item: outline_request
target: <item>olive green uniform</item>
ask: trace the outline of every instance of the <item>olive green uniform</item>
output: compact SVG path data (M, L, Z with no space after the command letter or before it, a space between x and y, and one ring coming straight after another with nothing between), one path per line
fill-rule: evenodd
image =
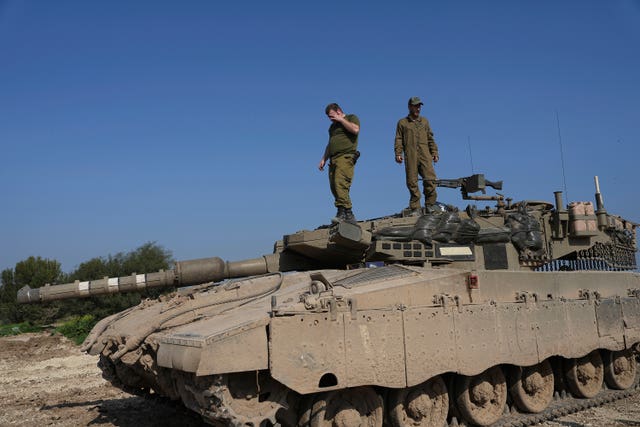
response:
M329 128L329 140L327 148L327 153L330 159L329 176L330 188L335 200L335 206L351 209L352 205L349 193L354 173L355 160L355 155L357 150L358 136L347 131L342 124L333 122ZM360 122L356 115L350 114L345 116L346 120L359 126Z
M418 175L422 176L426 206L435 204L437 196L435 180L436 176L433 164L433 157L438 155L438 149L428 120L421 116L414 120L409 116L398 121L394 147L396 156L404 154L404 159L406 175L406 184L410 194L410 201L409 208L414 209L420 209L420 192L418 182Z

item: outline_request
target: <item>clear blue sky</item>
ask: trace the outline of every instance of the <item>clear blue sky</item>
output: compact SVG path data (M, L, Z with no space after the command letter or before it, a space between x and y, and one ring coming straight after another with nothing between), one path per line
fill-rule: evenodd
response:
M229 260L265 255L283 234L327 223L335 212L325 173L316 170L327 140L326 103L337 102L361 119L360 150L362 154L352 189L355 216L362 219L398 212L409 203L402 168L393 161L393 139L397 120L405 115L408 97L421 96L441 152L436 171L441 179L465 176L483 171L489 179L504 179L504 194L517 199L553 200L553 190L564 190L559 132L562 140L568 199L593 200L593 176L598 174L607 210L640 222L640 198L637 183L640 125L640 1L502 1L326 2L106 1L0 1L0 270L32 255L57 259L67 273L89 258L129 251L151 240L172 251L177 260L217 255ZM439 200L465 207L456 190L441 189Z

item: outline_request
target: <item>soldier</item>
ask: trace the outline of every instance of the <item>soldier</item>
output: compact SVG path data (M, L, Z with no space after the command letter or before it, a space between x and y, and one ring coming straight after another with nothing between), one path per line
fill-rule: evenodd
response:
M336 217L331 221L336 222L345 221L355 223L356 220L352 211L352 205L349 193L353 177L355 164L359 155L357 147L360 124L358 117L352 114L346 115L338 104L332 103L326 107L325 112L332 123L329 128L329 140L318 167L320 171L324 170L325 163L330 159L329 172L329 179L331 191L334 197L337 210Z
M409 210L411 215L420 215L420 192L418 182L418 175L422 176L425 199L425 205L427 209L436 203L436 176L433 163L439 161L438 149L428 120L420 115L422 103L419 97L411 97L408 102L409 115L398 121L397 125L394 148L396 162L400 164L405 160L406 184L410 194Z

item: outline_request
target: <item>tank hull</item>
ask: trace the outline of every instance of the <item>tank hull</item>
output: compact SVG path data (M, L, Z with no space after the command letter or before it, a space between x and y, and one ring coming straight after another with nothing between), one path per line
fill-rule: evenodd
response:
M555 272L479 271L392 265L351 271L328 270L254 277L181 294L166 301L147 304L105 324L86 344L94 354L101 354L103 370L125 388L152 389L157 393L183 401L185 405L204 415L208 421L228 425L297 424L311 409L310 399L344 390L375 390L375 396L394 395L446 377L452 400L456 383L498 368L511 383L515 368L534 367L549 361L576 361L596 351L606 356L633 350L640 340L640 275L628 272ZM381 409L387 418L392 415L388 404ZM268 398L261 398L257 390L268 390ZM139 325L154 324L142 332Z

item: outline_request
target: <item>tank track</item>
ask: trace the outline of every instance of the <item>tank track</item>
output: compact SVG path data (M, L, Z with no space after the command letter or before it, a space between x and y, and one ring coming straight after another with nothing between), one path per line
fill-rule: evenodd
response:
M596 396L592 398L575 398L564 392L560 393L556 392L553 401L544 411L534 414L521 413L512 407L506 407L504 417L490 427L521 427L534 425L560 418L564 416L599 406L618 400L630 397L640 392L640 385L636 379L635 385L626 390L618 390L604 389ZM448 423L448 427L465 427L469 425L464 422L458 422L455 417Z
M116 387L128 393L147 398L157 399L161 396L169 401L181 400L184 406L202 417L206 423L216 426L260 427L265 426L273 426L290 425L295 425L295 401L291 405L287 398L296 394L272 379L264 372L246 375L240 374L230 374L201 377L175 370L166 370L162 372L156 372L155 385L150 387L142 378L144 374L139 371L140 366L129 366L120 360L114 361L105 356L101 356L98 365L102 371L103 378ZM259 382L260 386L256 389L255 384Z
M171 400L180 399L186 407L200 415L206 423L214 426L255 427L281 427L297 425L297 404L300 396L270 378L266 372L260 373L261 390L252 389L258 378L244 378L236 374L218 375L207 377L199 377L179 371L170 371L171 381L162 381L164 385L171 383L176 387L172 390L156 390ZM640 371L638 371L634 384L626 390L616 390L605 387L594 398L576 398L566 391L555 391L553 400L543 412L532 414L519 412L514 405L508 402L502 418L490 427L522 427L535 425L632 396L640 392ZM103 377L112 384L131 394L157 399L159 394L151 393L149 389L132 386L129 367L119 361L113 362L101 357L99 365L103 372ZM447 427L472 427L454 416L448 420ZM384 427L392 427L389 422L385 420Z
M632 388L625 390L618 390L604 389L595 397L587 399L573 397L567 393L555 393L554 400L547 409L540 413L534 414L521 413L512 407L506 407L504 417L490 427L518 427L531 426L555 419L591 408L597 407L618 400L630 397L640 392L640 386L637 381ZM268 425L275 426L283 426L275 416L275 411L261 421L255 418L250 420L231 411L225 407L232 407L222 390L220 377L213 389L201 390L201 398L196 399L200 402L207 402L206 407L200 407L200 412L205 420L212 425L223 426L241 426L254 425L255 427ZM455 417L448 423L448 427L471 427L463 421L459 423ZM390 423L385 423L385 427L390 427Z
M291 425L295 425L296 421L295 401L291 406L288 398L294 395L292 391L269 377L268 373L261 372L254 375L246 375L228 374L199 378L189 374L177 373L184 385L180 392L184 403L191 409L200 414L208 424L219 426L250 427L261 427ZM259 388L253 387L259 382Z

